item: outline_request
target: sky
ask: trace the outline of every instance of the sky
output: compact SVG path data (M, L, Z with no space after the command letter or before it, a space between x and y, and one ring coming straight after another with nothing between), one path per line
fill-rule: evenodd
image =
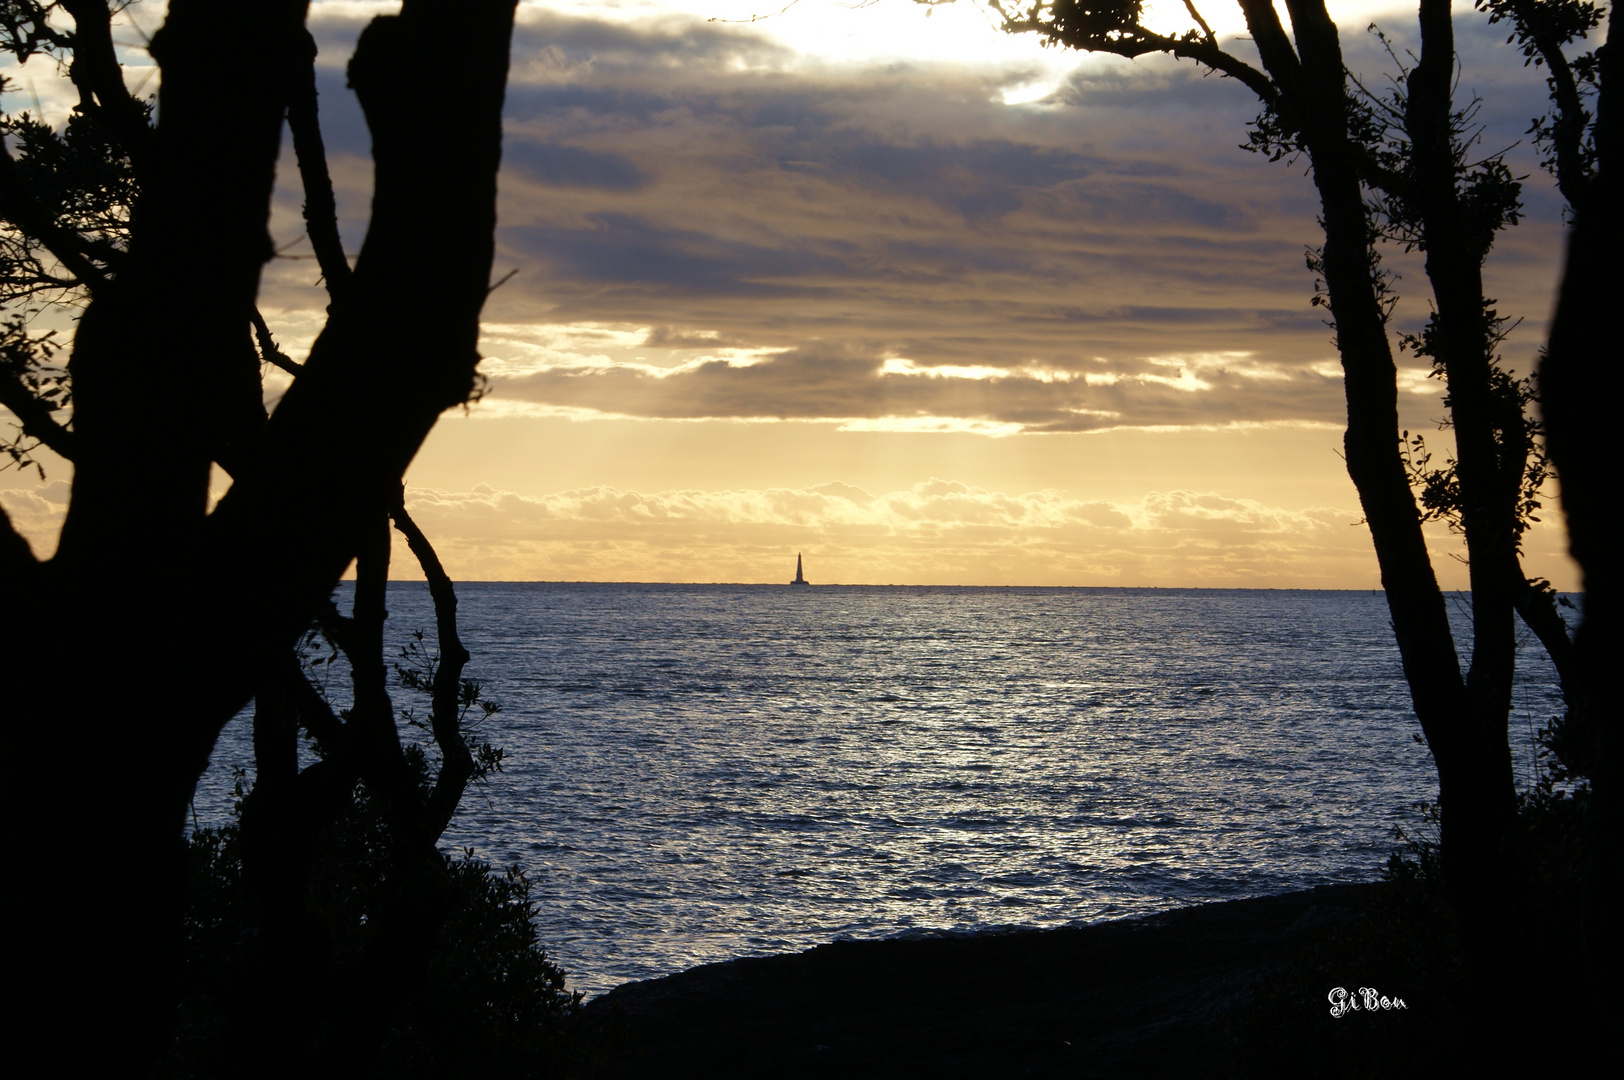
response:
M1303 254L1317 239L1314 193L1303 163L1272 162L1238 148L1258 107L1243 86L1162 57L1089 57L1002 32L982 0L923 6L907 0L664 0L521 4L512 53L494 279L480 342L489 394L442 419L407 474L408 505L457 579L787 582L800 552L813 583L1315 588L1377 588L1380 575L1339 451L1344 418L1340 368ZM1561 205L1523 133L1543 108L1543 81L1468 2L1456 3L1461 102L1479 94L1483 153L1501 151L1524 182L1525 221L1501 237L1486 269L1487 292L1523 321L1502 349L1512 368L1526 372L1543 337L1562 253ZM322 114L347 250L360 249L370 197L369 139L342 72L361 27L390 3L313 2ZM319 332L326 300L302 228L291 151L285 152L270 230L282 254L267 267L259 304L280 341L297 359ZM1333 2L1350 66L1376 87L1394 68L1366 27L1378 21L1401 57L1415 39L1413 7ZM0 501L41 555L52 550L72 470L50 461L47 477L0 473ZM1402 423L1447 448L1439 384L1409 355L1400 356ZM12 76L5 109L36 108L60 124L74 99L57 74L37 62ZM1554 495L1526 545L1527 570L1575 590ZM1429 311L1419 257L1388 251L1401 294L1394 330L1418 329ZM132 7L124 57L131 86L155 85L142 42L164 10L150 1ZM1443 585L1465 587L1458 540L1439 524L1428 532ZM423 59L424 93L457 93L455 48ZM1234 3L1201 6L1228 48L1251 56ZM1180 3L1148 7L1147 23L1183 31L1189 19ZM402 545L396 575L415 576Z

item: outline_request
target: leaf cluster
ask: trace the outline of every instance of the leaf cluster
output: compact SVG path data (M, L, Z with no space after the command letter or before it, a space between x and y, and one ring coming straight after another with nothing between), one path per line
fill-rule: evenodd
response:
M86 89L81 85L81 103L58 129L29 111L0 115L0 135L5 160L0 161L0 386L3 403L15 420L0 442L8 467L32 467L44 478L44 467L31 453L43 442L67 457L71 437L72 375L53 358L60 345L53 331L35 333L29 328L47 304L82 308L96 283L114 278L125 263L140 190L137 170L122 140L115 135L100 107L84 108ZM4 0L0 5L0 49L20 63L45 55L69 72L76 31L68 29L65 5ZM131 123L151 131L155 101L130 98ZM0 75L0 94L16 89ZM114 15L126 5L116 2L107 9Z
M1526 530L1541 519L1538 515L1543 506L1543 490L1552 473L1545 444L1543 424L1538 412L1539 388L1537 372L1520 377L1496 354L1489 367L1489 394L1492 405L1492 428L1500 474L1516 485L1512 530L1519 548ZM1422 433L1402 432L1401 454L1421 506L1423 520L1443 520L1454 532L1463 533L1464 502L1454 455L1447 452L1441 465L1437 465ZM1433 360L1432 378L1444 379L1441 362L1437 359L1437 314L1433 314L1420 334L1401 335L1401 347ZM1491 328L1491 345L1498 346L1510 331L1509 320L1498 315L1492 307L1486 307L1486 321ZM1441 419L1439 429L1449 429L1450 421ZM1442 404L1450 406L1447 390Z
M1505 42L1518 46L1526 65L1547 68L1547 86L1552 100L1558 103L1558 111L1533 118L1529 132L1543 155L1540 164L1554 175L1560 170L1559 156L1571 151L1575 165L1587 175L1594 171L1597 161L1593 107L1588 106L1599 90L1600 66L1599 49L1589 49L1569 59L1561 52L1600 26L1605 12L1600 5L1582 0L1474 0L1475 9L1488 14L1489 24L1508 23L1512 29Z
M54 330L35 333L29 324L37 309L8 312L0 322L0 377L24 389L42 412L48 416L69 411L72 398L70 381L66 369L56 364L54 358L61 346ZM34 468L41 480L45 478L44 467L31 455L40 444L38 439L29 436L20 422L12 420L7 431L0 433L0 452L6 459L0 470Z
M477 680L463 678L458 681L457 702L457 725L475 761L471 782L481 782L493 772L501 772L505 751L487 741L473 739L471 734L474 729L500 712L501 704L484 697L484 685ZM400 686L432 701L441 658L427 648L425 630L413 630L405 645L401 646L393 667ZM409 726L428 731L430 724L422 719L414 708L407 706L400 709L402 720Z
M54 25L51 16L63 8L59 2L39 3L34 0L3 0L0 4L0 51L9 53L20 65L36 55L45 55L61 61L64 55L72 49L74 35L59 24ZM127 3L119 3L114 10L121 10Z
M1056 45L1088 51L1108 52L1130 58L1160 47L1151 43L1160 37L1142 27L1143 0L1035 0L1028 7L1012 15L998 5L994 5L1012 26L1034 30L1040 34L1045 45Z
M76 248L99 270L111 277L125 256L139 187L134 169L122 145L108 136L105 127L84 113L72 113L60 132L26 111L15 116L0 116L0 133L15 150L13 173L18 190L9 193L8 200L27 199L50 228L74 239ZM0 304L43 291L58 293L84 284L64 269L35 236L6 221L0 228ZM153 102L142 103L149 121Z
M1406 251L1426 251L1420 192L1432 177L1424 175L1406 122L1409 109L1408 80L1413 70L1374 23L1367 29L1378 38L1394 66L1384 90L1373 90L1356 79L1349 79L1354 90L1349 94L1350 128L1361 156L1361 178L1370 194L1369 205L1381 239L1401 244ZM1481 144L1484 127L1478 120L1483 101L1474 96L1465 107L1450 113L1447 135L1450 159L1449 171L1468 252L1478 264L1484 262L1499 230L1517 225L1522 216L1521 183L1504 161L1506 149L1475 158L1473 149Z
M1598 735L1594 708L1570 706L1562 716L1555 716L1536 733L1541 778L1537 789L1544 793L1539 797L1548 800L1562 793L1558 786L1566 786L1574 796L1588 786L1596 764ZM1548 582L1541 580L1535 584L1546 591L1554 591ZM1573 606L1564 598L1559 598L1562 605Z

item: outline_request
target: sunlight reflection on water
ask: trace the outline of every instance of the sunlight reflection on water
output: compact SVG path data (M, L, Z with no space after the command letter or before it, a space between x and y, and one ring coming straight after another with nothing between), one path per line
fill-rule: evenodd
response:
M501 864L520 862L535 880L542 940L587 992L734 956L800 949L844 935L881 936L913 930L1048 926L1375 876L1391 850L1394 825L1415 823L1412 801L1435 796L1436 782L1410 710L1382 596L1368 593L1186 590L459 584L463 636L475 659L468 670L504 708L479 733L508 751L506 771L469 793L445 841ZM1561 709L1548 661L1532 642L1525 644L1511 736L1521 778L1529 770L1529 731ZM220 820L229 802L230 766L251 764L248 725L239 719L224 734L196 803L201 820ZM434 623L422 585L392 584L390 629L399 636Z

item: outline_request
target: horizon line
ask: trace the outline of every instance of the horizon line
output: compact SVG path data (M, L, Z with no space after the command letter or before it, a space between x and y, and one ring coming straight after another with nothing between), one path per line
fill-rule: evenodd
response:
M1361 592L1380 593L1386 591L1380 587L1302 586L1286 585L1161 585L1139 584L1085 585L1010 583L976 584L946 582L932 583L859 582L806 582L808 588L910 588L1025 589L1203 591L1266 591ZM689 581L454 578L453 585L471 584L605 586L737 587L760 588L791 588L791 583L774 581ZM425 578L419 577L389 577L388 582L426 584ZM1445 590L1446 594L1468 595L1470 590ZM353 582L352 575L340 579L340 583ZM1564 595L1581 595L1578 590Z

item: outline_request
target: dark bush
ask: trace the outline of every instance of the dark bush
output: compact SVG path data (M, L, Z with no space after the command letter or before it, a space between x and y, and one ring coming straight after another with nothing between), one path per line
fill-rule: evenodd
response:
M576 1018L581 995L566 990L564 972L548 959L533 924L529 881L517 866L500 872L467 852L459 857L442 856L451 899L449 913L430 949L426 979L418 992L400 1002L372 1074L380 1078L539 1078L569 1075L577 1058ZM174 1077L230 1075L242 1071L232 1036L232 1009L245 1008L243 992L260 930L252 896L243 879L239 829L236 824L195 831L188 844L189 892L185 923L184 991L175 1046L159 1075ZM382 817L359 787L351 811L321 838L307 906L309 934L299 945L340 980L347 964L360 954L389 884ZM331 1021L313 1007L307 1021L314 1028Z

